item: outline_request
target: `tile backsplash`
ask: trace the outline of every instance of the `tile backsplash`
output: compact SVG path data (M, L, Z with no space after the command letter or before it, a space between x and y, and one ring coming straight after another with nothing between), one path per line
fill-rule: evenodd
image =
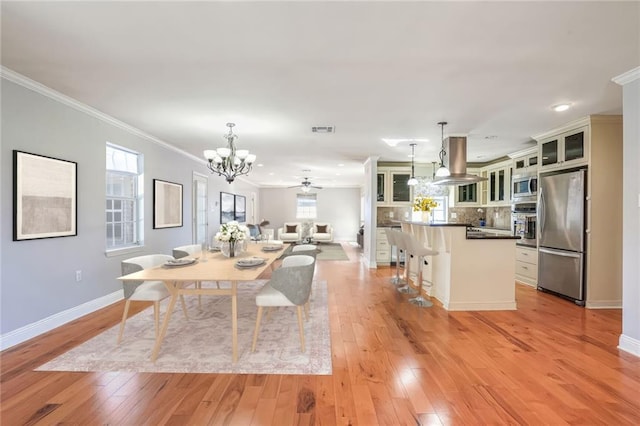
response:
M504 229L511 229L511 208L507 206L505 207L457 207L449 209L449 221L461 223L470 223L475 226L480 226L480 219L484 218L486 221L485 227ZM452 220L451 213L456 213L456 218ZM481 208L482 212L477 211Z

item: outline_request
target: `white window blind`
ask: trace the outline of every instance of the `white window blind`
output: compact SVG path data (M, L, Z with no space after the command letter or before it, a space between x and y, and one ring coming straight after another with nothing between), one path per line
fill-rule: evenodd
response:
M317 194L297 194L297 201L296 218L301 219L315 219L317 216Z

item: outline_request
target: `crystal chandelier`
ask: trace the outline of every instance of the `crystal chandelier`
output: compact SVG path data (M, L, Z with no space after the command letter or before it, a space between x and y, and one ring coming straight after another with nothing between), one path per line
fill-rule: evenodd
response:
M236 176L247 175L251 169L256 157L247 150L237 150L234 142L239 137L233 133L234 123L227 123L226 126L229 127L229 132L223 136L227 141L229 147L222 147L215 150L204 150L204 156L208 161L207 167L211 170L212 173L216 173L220 176L224 176L228 183L233 182Z

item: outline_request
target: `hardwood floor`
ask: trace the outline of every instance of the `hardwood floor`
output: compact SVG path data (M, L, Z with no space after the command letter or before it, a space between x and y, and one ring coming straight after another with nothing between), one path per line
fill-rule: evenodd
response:
M318 261L317 278L328 280L333 362L333 375L325 376L178 374L37 372L32 370L40 365L119 322L124 303L118 303L2 353L1 392L1 425L45 424L90 425L194 425L217 424L246 425L315 425L548 424L640 425L640 359L615 349L621 329L621 310L588 310L525 286L517 285L518 311L468 312L447 312L438 305L426 309L413 306L389 284L390 269L367 270L358 261L358 249L344 245L352 261Z

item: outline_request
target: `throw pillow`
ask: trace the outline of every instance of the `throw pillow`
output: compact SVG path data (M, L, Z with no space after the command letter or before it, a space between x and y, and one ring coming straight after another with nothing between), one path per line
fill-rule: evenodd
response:
M286 233L296 233L297 231L297 225L286 225Z
M316 225L317 231L317 233L327 233L327 229L328 225Z

